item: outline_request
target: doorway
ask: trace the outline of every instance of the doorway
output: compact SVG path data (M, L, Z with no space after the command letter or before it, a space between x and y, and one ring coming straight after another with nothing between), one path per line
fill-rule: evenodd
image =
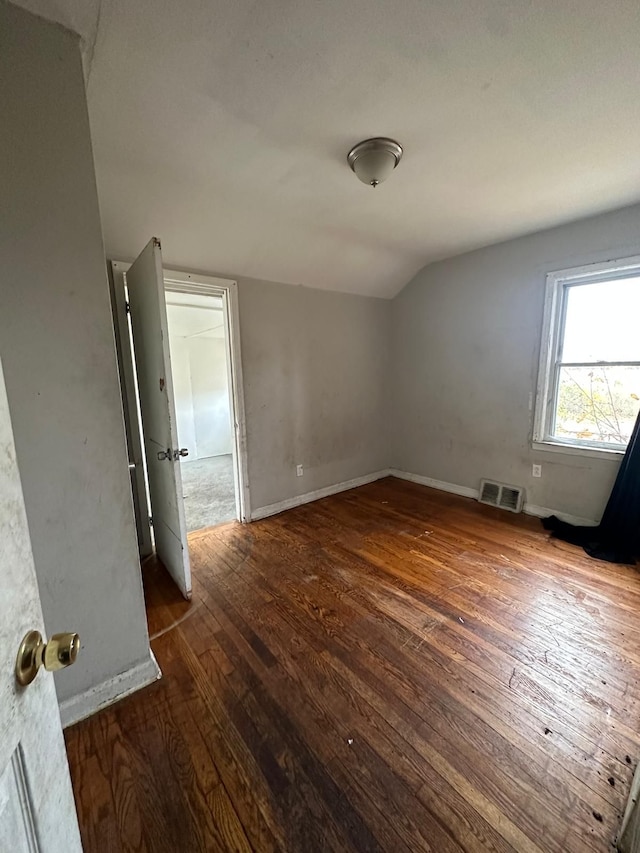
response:
M237 519L236 488L234 474L232 404L229 382L230 373L222 297L211 294L188 293L169 289L165 292L179 447L188 449L188 456L180 456L180 463L186 524L188 533Z
M235 281L165 269L164 280L167 311L171 304L172 318L181 305L183 317L188 317L189 309L197 318L199 308L209 312L210 320L191 340L200 339L200 343L193 345L194 352L203 351L195 374L205 376L205 380L195 379L195 387L204 389L205 405L200 408L209 409L201 422L194 419L196 453L181 458L181 471L186 473L188 483L195 485L190 494L185 488L185 511L191 508L194 525L190 530L200 529L230 520L247 522L251 520L247 466L246 434L239 324L238 287ZM208 506L197 494L202 491L208 492ZM209 459L191 469L187 467L189 461L198 462ZM169 324L170 350L172 333L171 318ZM180 439L180 420L177 416ZM200 318L189 322L200 323Z
M163 269L159 282L161 308L160 327L167 329L169 372L175 379L166 383L174 404L179 447L173 457L179 456L178 501L189 532L231 520L250 521L246 455L246 440L240 352L237 283L233 281ZM108 266L129 453L129 463L141 558L151 554L153 549L153 527L150 517L148 477L132 329L127 288L128 263L111 261ZM155 334L153 321L148 317L144 324L153 326L148 332Z

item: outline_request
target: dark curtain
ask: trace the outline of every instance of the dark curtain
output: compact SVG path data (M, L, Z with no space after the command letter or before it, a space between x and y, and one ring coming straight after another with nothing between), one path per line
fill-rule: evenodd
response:
M589 555L595 558L617 563L634 564L640 555L640 412L600 524L596 527L577 526L564 522L553 516L542 521L545 528L551 531L553 536L574 544L582 546Z

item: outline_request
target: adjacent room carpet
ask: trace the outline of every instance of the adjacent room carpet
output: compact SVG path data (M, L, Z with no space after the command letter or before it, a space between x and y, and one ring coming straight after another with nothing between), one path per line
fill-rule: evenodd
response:
M232 458L231 454L224 455L181 462L181 469L187 530L191 532L235 519L236 509Z

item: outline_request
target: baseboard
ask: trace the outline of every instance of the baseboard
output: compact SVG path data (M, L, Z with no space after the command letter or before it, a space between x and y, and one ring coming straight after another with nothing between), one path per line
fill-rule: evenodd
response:
M78 695L65 700L60 703L60 714L63 728L70 726L161 678L161 672L154 655L150 649L148 659L136 665L101 684Z
M251 520L256 521L313 501L376 481L385 477L390 476L405 480L453 494L478 500L480 490L469 487L443 481L397 469L387 469L287 499L280 502L258 508L251 513ZM523 513L542 518L554 515L566 522L577 525L592 526L599 524L596 520L568 514L562 511L525 502L523 506Z
M389 469L389 475L450 493L475 499L479 498L479 491L472 488L437 480L420 475L413 474L395 469ZM536 505L525 502L523 508L523 513L542 518L554 515L569 523L584 526L593 526L599 524L595 520L572 515L555 509Z
M295 507L354 488L365 485L390 475L390 471L387 469L326 487L252 510L251 515L251 521L256 521L282 512Z
M477 499L479 495L479 491L472 488L458 485L403 471L396 469L390 469L388 475L401 479L416 483L461 496Z
M528 503L524 503L523 511L527 514L541 518L545 518L554 515L562 520L574 525L583 526L597 526L598 522L592 519L580 517L565 513L561 511Z

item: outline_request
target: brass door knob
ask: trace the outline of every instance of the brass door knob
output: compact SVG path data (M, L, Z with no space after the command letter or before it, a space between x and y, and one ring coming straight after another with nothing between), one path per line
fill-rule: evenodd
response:
M35 678L42 665L48 671L55 671L71 665L75 662L80 648L80 641L78 633L61 633L52 635L49 642L45 644L40 632L34 630L27 633L20 644L16 661L15 673L18 683L23 686L30 684Z

